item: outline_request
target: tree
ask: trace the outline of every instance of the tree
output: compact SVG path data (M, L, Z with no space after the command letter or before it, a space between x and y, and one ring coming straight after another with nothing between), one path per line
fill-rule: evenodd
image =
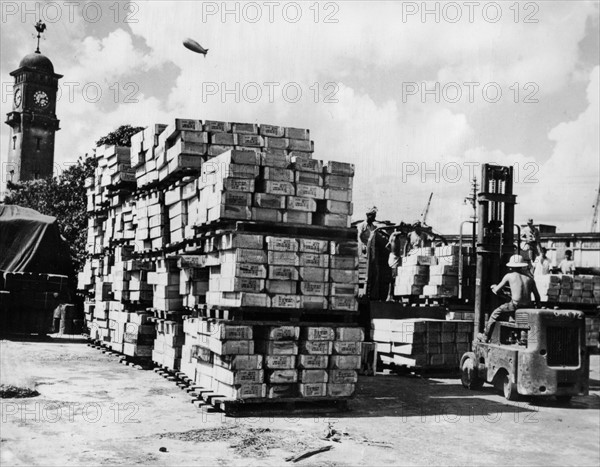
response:
M144 127L133 127L130 125L123 125L114 131L96 141L96 146L105 145L112 145L125 146L129 147L131 143L130 141L132 135L144 129Z
M93 158L80 158L76 164L72 165L57 177L27 181L20 183L7 183L9 192L3 203L17 205L34 209L40 213L56 217L61 234L66 240L69 246L72 260L75 271L81 270L85 261L87 232L87 203L85 183L85 178L93 176L96 162Z
M44 214L56 217L62 234L69 244L73 264L75 271L81 271L85 262L88 221L87 202L85 179L94 176L94 170L97 164L93 156L80 159L57 177L27 181L18 183L7 182L8 193L4 200L4 204L13 204L34 209ZM133 127L129 125L124 125L96 141L97 145L106 144L113 145L130 146L130 139L132 135L144 129L142 127Z

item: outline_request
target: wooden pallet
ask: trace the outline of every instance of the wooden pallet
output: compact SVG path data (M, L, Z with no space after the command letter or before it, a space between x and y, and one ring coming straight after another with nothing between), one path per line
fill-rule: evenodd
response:
M305 398L301 397L272 399L264 398L234 399L226 397L211 389L196 385L192 379L180 371L173 370L162 365L157 365L154 371L169 381L176 383L179 388L186 391L190 395L192 404L201 409L210 412L221 412L227 415L253 415L276 414L305 413L329 413L349 410L348 402L353 397L329 397L331 396Z
M285 415L293 414L345 412L350 410L349 405L350 397L308 397L304 398L300 397L292 398L270 399L265 398L236 400L227 398L208 392L203 395L203 400L215 410L222 412L229 416L250 416L284 414Z
M234 308L230 307L210 307L206 306L197 311L197 316L208 318L236 321L263 321L296 322L330 322L352 324L357 322L359 314L358 312L339 310L320 310L277 308L251 307Z
M191 312L187 310L171 311L160 310L155 308L146 308L147 311L153 315L147 319L151 322L156 322L159 320L166 320L179 322L183 321L184 317L191 314Z
M317 239L334 240L356 240L356 230L352 228L345 228L300 224L292 224L258 221L226 220L219 220L204 224L194 226L197 234L219 235L230 232L244 232L254 234L297 237L308 237Z
M109 347L108 343L106 342L93 339L89 339L90 341L87 345L92 348L99 350L106 355L119 358L119 363L139 369L147 370L153 367L150 357L135 357L123 354L123 353L115 351Z
M447 378L456 377L460 375L460 369L457 367L439 366L430 366L424 367L390 364L380 364L377 369L377 374L413 375L419 377L436 378L434 377Z

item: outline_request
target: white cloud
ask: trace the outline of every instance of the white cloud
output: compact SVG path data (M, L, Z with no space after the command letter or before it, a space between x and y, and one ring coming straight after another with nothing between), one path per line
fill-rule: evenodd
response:
M600 154L598 138L598 128L600 128L599 107L599 66L590 73L587 91L588 107L574 120L562 123L551 130L548 135L555 145L550 159L540 167L538 177L540 181L535 185L533 194L526 198L527 215L534 215L544 223L565 225L565 230L587 231L590 225L595 194L600 182Z

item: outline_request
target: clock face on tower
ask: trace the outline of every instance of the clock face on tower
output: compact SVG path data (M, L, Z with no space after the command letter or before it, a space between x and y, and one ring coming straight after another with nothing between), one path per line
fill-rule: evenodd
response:
M33 98L35 106L41 108L45 108L48 106L49 102L49 98L47 94L43 91L36 91L34 94Z
M17 88L15 91L14 96L14 104L15 108L19 108L21 104L22 100L22 93L21 88Z

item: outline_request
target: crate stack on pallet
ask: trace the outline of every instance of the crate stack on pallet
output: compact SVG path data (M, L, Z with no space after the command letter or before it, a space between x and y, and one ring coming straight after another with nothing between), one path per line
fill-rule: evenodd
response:
M177 119L168 125L157 124L133 135L127 177L134 173L135 192L126 191L132 185L114 186L116 179L106 174L124 162L123 151L102 148L96 178L89 183L89 208L97 212L89 226L90 253L94 255L86 266L82 285L96 290L96 302L87 311L103 340L108 341L117 334L108 322L130 323L120 314L128 310L132 297L145 302L151 315L138 318L153 323L156 331L151 354L154 362L175 372L190 351L183 342L183 317L190 313L251 311L255 313L272 313L283 322L304 319L307 311L323 320L332 314L334 322L350 322L356 319L358 271L356 232L351 230L353 165L313 159L314 146L308 130L268 125ZM115 259L115 243L127 248L133 259ZM276 384L276 374L269 374L269 384ZM332 384L346 384L338 374ZM331 357L327 362L351 360ZM125 347L125 332L119 343ZM133 270L143 263L147 269ZM277 370L299 370L294 366Z
M575 275L550 274L546 275L536 275L534 278L542 301L552 303L572 303L592 305L595 304L600 304L600 276L584 275Z
M181 370L198 386L217 395L236 400L242 399L255 402L271 400L283 401L304 398L308 400L318 398L346 398L353 394L361 359L361 347L364 337L362 328L340 325L318 325L283 323L261 323L245 321L229 321L191 317L184 320L185 343L183 347Z
M389 367L404 367L424 369L457 369L463 354L469 350L473 337L473 323L468 321L454 321L419 319L373 319L372 324L372 339L375 343L381 363Z
M130 164L130 149L126 147L110 146L99 146L95 152L97 167L93 177L86 181L90 219L88 223L88 251L90 255L79 277L79 289L87 292L88 298L85 307L87 326L91 337L116 352L122 353L130 357L149 357L155 329L146 322L148 315L145 310L152 300L151 289L147 281L147 273L153 269L153 265L133 258L136 243L137 209L133 192L136 180Z
M156 337L151 355L153 362L172 371L179 370L181 358L181 348L183 344L183 317L190 313L184 309L184 298L180 292L180 284L181 274L177 259L173 258L160 258L155 261L156 270L149 274L148 281L152 286L153 292L152 310L153 316L152 320L155 324L156 330Z
M328 310L356 312L358 305L356 298L358 292L357 245L355 241L330 241L313 238L297 238L235 232L218 237L213 244L218 255L218 265L208 267L210 272L206 302L209 307L269 307L281 309Z
M588 315L585 319L586 323L586 345L590 347L600 348L600 316L596 316L592 317Z
M402 258L402 264L398 269L398 273L395 285L394 294L398 296L421 296L435 298L459 297L459 278L460 258L462 254L463 279L462 286L462 298L474 298L474 268L471 264L470 247L462 247L462 251L458 245L447 245L437 247L423 247L412 250L409 255Z
M352 211L352 182L354 174L354 165L332 162L324 164L322 160L312 159L311 153L293 156L261 153L258 149L231 150L211 159L203 165L199 181L200 199L197 216L197 224L204 224L221 220L250 220L262 222L276 222L349 228Z
M96 278L96 285L93 306L88 303L86 307L87 311L88 326L91 338L102 342L105 346L116 352L132 357L149 358L154 334L154 328L146 323L149 315L146 311L151 299L151 291L147 279L148 273L154 266L150 263L132 259L133 245L117 245L102 258L103 274Z

